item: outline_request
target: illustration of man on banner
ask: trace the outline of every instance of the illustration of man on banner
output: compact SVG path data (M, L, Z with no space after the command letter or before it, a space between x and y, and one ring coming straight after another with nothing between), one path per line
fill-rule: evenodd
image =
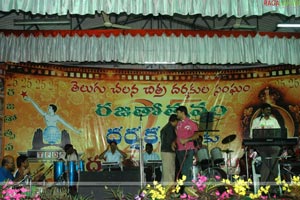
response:
M57 109L57 105L51 104L48 106L48 112L43 111L36 102L33 101L29 96L25 96L23 100L30 102L34 107L44 118L46 125L46 129L45 127L44 132L41 128L37 129L34 135L32 143L33 147L33 149L41 149L42 147L49 146L57 146L64 147L64 145L70 143L70 138L69 134L66 130L60 131L57 125L58 122L62 123L64 126L68 128L74 132L78 134L80 134L80 130L76 129L65 121L58 115L56 113Z

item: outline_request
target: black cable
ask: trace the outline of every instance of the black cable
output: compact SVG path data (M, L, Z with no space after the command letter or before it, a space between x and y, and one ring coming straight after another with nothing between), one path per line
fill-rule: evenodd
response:
M182 170L183 164L185 162L187 155L187 151L188 151L186 148L184 158L181 164L176 177L176 180L178 180L179 174L180 174Z

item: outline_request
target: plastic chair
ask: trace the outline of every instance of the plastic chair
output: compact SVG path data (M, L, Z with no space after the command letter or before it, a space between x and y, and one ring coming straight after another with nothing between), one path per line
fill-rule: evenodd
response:
M252 168L253 182L254 192L256 195L258 191L260 186L260 182L261 174L258 172L256 172L255 164L258 162L261 162L262 160L260 156L252 160Z

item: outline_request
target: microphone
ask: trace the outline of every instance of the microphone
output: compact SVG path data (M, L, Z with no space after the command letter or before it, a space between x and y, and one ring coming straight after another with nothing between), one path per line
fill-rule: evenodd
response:
M264 114L262 113L260 118L260 122L264 116Z
M43 170L44 170L45 167L43 162L32 174L31 176L33 177L37 175L37 174Z
M29 181L33 178L31 176L27 174L27 175L24 176L23 179L18 182L18 184L20 184L27 181L28 179Z
M141 122L142 120L142 116L143 118L142 114L139 114L140 120Z
M54 164L50 165L48 169L42 174L38 181L43 181L50 172L52 170L53 166L53 165Z

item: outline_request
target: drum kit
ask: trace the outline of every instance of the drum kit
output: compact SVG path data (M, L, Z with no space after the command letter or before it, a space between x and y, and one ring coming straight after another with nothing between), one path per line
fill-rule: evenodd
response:
M209 152L208 144L208 142L206 146L207 147L203 147L198 150L196 155L197 159L196 166L193 166L193 177L194 181L197 177L197 175L200 171L200 174L206 176L210 178L216 179L216 176L219 176L221 178L229 178L229 168L231 168L230 163L232 162L228 162L231 158L230 154L235 151L229 149L221 150L221 148L217 147L212 148ZM229 135L222 140L222 144L226 145L230 143L235 140L236 136L237 135ZM221 168L222 165L225 165L225 161L223 157L223 153L226 153L226 158L227 162L226 167L226 172L222 169Z

